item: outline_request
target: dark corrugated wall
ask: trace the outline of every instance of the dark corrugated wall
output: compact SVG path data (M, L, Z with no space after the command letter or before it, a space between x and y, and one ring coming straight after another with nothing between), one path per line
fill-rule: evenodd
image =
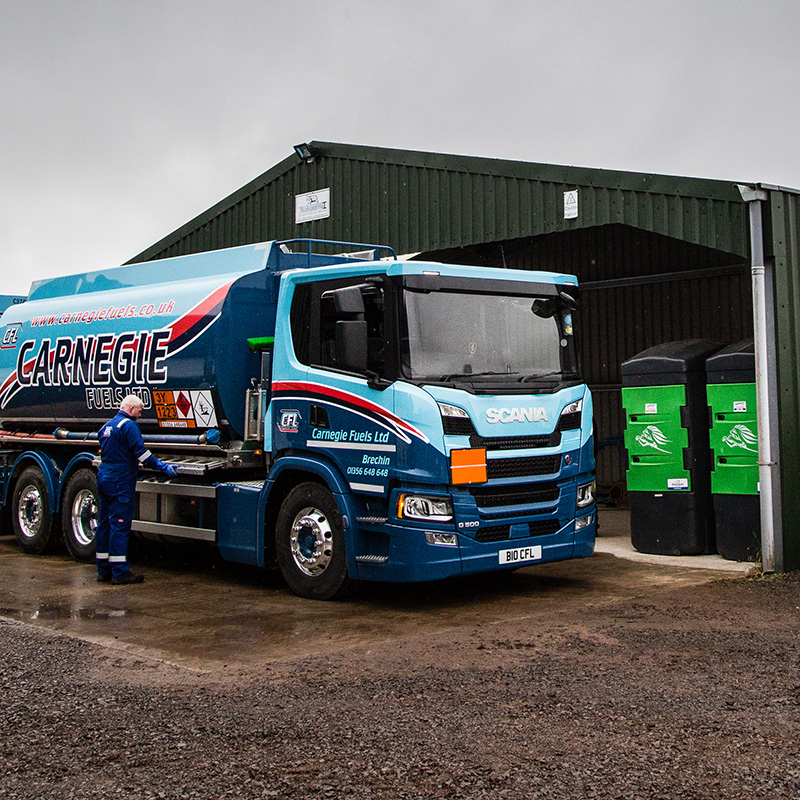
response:
M619 438L623 435L624 423L621 401L619 368L622 362L653 345L668 341L695 338L713 339L727 345L752 335L752 314L749 275L743 268L724 275L674 278L664 283L606 287L600 284L582 292L580 319L582 363L585 377L593 392L595 403L596 431L600 448L598 454L598 482L612 484L624 481L626 463Z

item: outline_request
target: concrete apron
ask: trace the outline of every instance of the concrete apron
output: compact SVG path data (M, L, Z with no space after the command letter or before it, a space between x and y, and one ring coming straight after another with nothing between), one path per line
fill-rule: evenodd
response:
M731 573L747 574L760 566L754 563L729 561L717 554L711 555L673 556L656 555L637 552L631 543L630 530L630 511L626 508L599 509L600 530L596 542L595 552L609 554L619 558L644 563L698 569L706 569Z

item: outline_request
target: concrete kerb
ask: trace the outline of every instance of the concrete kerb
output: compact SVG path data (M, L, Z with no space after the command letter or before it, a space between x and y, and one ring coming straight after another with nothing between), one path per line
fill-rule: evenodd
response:
M704 569L741 574L744 575L759 569L760 565L752 562L738 562L726 560L721 555L700 555L670 556L641 553L633 548L630 535L630 510L625 508L602 508L598 510L599 531L594 552L608 554L621 559L656 565L698 569Z

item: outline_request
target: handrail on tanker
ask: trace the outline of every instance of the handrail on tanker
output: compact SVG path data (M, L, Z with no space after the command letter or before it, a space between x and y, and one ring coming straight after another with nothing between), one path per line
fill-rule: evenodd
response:
M214 428L197 435L167 434L156 434L142 433L144 443L161 444L167 443L176 444L217 444L221 438L220 432ZM52 435L56 440L87 441L96 441L99 437L97 432L75 432L62 427L55 429Z
M296 238L292 239L274 241L274 246L278 247L278 252L287 252L282 250L281 246L287 246L291 244L302 243L307 246L306 252L308 259L308 266L311 267L312 249L313 245L341 246L361 250L388 251L393 259L397 260L397 253L391 246L385 245L355 243L331 240L326 240L307 238ZM347 253L336 254L337 255L347 256ZM333 254L318 254L321 255L327 255L331 256Z

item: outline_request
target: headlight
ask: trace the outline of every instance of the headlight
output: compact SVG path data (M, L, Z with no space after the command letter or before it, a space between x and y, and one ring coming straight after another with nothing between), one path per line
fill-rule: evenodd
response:
M583 485L579 485L577 489L577 508L583 508L594 502L595 496L595 480Z
M446 403L440 402L438 404L442 417L448 417L469 418L467 411L457 406Z
M448 522L453 520L453 513L450 498L407 494L401 494L398 499L397 508L397 514L398 518L440 522Z
M582 411L582 404L583 400L582 398L578 400L571 403L564 407L561 413L562 416L568 414L576 413Z

